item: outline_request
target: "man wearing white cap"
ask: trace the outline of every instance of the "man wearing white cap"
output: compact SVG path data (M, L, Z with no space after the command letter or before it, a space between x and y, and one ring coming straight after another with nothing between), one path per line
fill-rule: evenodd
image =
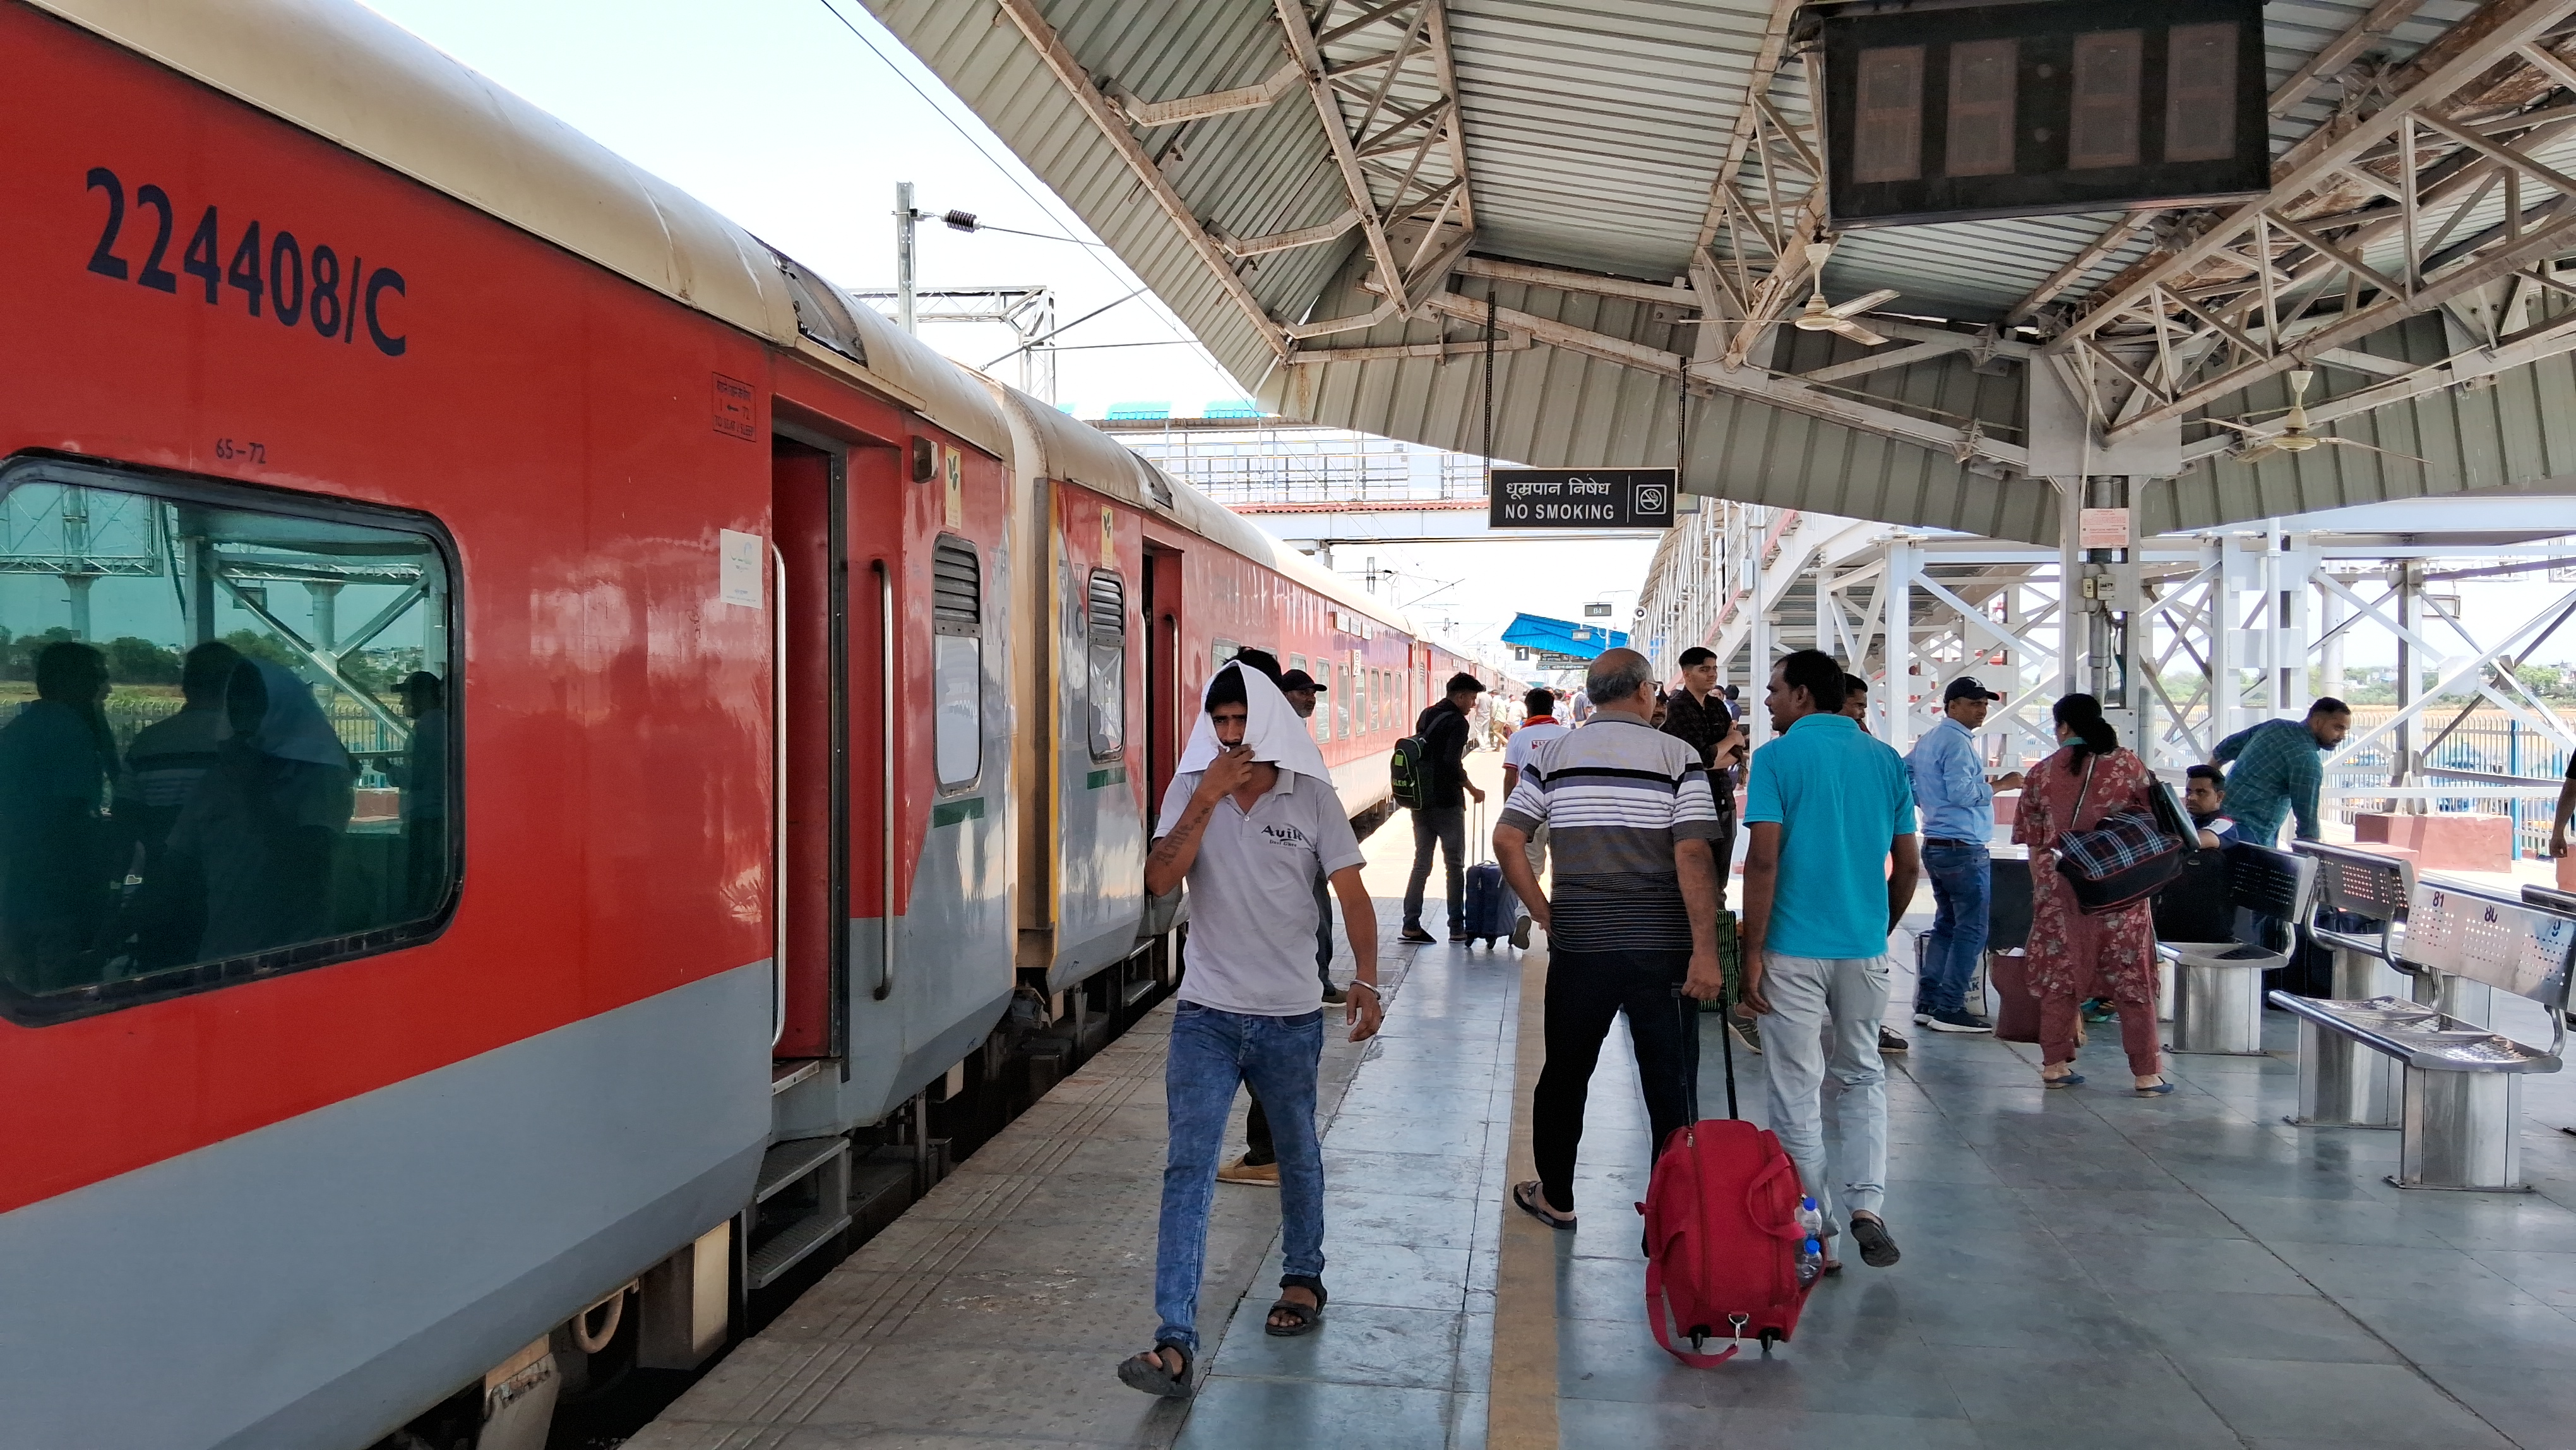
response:
M1262 673L1230 663L1210 680L1200 718L1164 801L1144 884L1156 896L1189 884L1192 922L1165 1067L1168 1143L1159 1222L1155 1307L1160 1320L1152 1349L1121 1361L1117 1374L1129 1386L1174 1399L1191 1393L1206 1234L1228 1115L1238 1087L1248 1085L1267 1110L1279 1166L1285 1272L1265 1329L1282 1338L1311 1332L1323 1318L1323 1171L1314 1114L1324 1022L1310 951L1316 919L1311 880L1323 870L1340 901L1355 969L1347 1013L1353 1042L1372 1037L1381 1022L1374 909L1360 877L1361 853L1319 751L1279 689Z

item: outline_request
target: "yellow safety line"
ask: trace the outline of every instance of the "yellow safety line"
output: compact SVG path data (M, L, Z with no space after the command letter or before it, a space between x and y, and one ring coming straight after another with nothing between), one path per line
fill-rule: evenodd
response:
M1488 1450L1559 1450L1557 1272L1560 1236L1511 1204L1507 1197L1501 1209L1501 1232L1487 1430ZM1522 953L1515 1066L1505 1193L1512 1184L1536 1177L1528 1109L1531 1091L1544 1064L1544 989L1548 952L1532 949Z

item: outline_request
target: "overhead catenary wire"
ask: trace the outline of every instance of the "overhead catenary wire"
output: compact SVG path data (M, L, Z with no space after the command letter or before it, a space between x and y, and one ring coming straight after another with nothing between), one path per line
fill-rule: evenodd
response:
M1126 294L1073 320L1028 340L983 365L983 369L988 369L1031 348L1047 343L1064 332L1082 324L1142 294L1147 289L1141 285ZM1091 346L1112 346L1104 344Z
M1061 222L1062 218L970 129L926 90L867 33L831 0L818 0L825 10L868 49L874 56L1044 215ZM1232 387L1236 381L1200 340L1167 311L1149 308L1149 313L1193 349L1199 358ZM1100 255L1103 248L1085 245L1082 253L1122 286L1134 276L1132 272L1123 276ZM1069 235L1058 240L1082 241Z

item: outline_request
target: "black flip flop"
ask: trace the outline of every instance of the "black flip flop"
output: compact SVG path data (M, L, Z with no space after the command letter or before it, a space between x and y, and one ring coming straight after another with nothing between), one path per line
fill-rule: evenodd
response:
M1538 1202L1540 1185L1536 1179L1514 1185L1510 1195L1518 1207L1552 1229L1560 1231L1574 1231L1578 1225L1573 1215L1558 1216Z
M1295 1321L1285 1327L1272 1322L1265 1316L1265 1334L1274 1337L1296 1337L1310 1333L1318 1327L1328 1295L1320 1279L1312 1276L1287 1275L1279 1282L1282 1288L1304 1288L1315 1295L1317 1302L1311 1306L1288 1300L1283 1296L1270 1308L1269 1315L1287 1314Z
M1132 1388L1164 1398L1186 1398L1191 1394L1192 1356L1187 1347L1172 1341L1159 1341L1147 1355L1129 1357L1121 1362L1117 1371L1119 1379ZM1182 1367L1176 1372L1165 1369L1160 1352L1167 1348L1178 1352Z

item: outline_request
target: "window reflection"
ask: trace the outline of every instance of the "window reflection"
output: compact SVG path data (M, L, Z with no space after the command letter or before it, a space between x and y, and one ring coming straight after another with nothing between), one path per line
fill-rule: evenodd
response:
M160 488L108 470L34 461L0 475L0 938L0 1005L56 1012L344 954L334 941L434 917L451 891L452 742L447 712L449 582L443 556L427 536L335 515L233 507L191 487Z

